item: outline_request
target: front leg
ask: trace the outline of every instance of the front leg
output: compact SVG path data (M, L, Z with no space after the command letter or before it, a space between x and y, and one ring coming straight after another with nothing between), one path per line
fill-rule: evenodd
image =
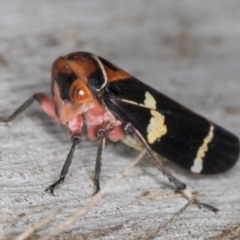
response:
M102 152L105 145L106 135L106 130L101 128L102 129L98 129L97 134L97 136L99 140L97 154L95 166L94 178L94 182L96 189L94 193L94 195L97 194L100 189L100 185L99 180L101 171L102 159Z
M8 117L7 119L3 120L1 118L0 123L1 124L10 125L16 118L30 106L35 100L38 101L44 111L45 112L52 118L56 121L59 122L60 122L60 120L57 116L55 112L55 107L53 102L52 99L47 96L43 93L39 93L35 94L31 97L25 102Z
M66 123L66 126L69 130L71 136L72 144L72 145L67 157L63 166L58 180L47 188L44 190L47 192L54 194L54 190L56 186L63 182L66 176L72 161L75 151L79 145L82 139L81 134L81 132L83 124L83 120L81 115L79 115L74 118L70 120Z
M67 157L63 166L58 180L47 188L46 187L45 191L51 193L53 195L54 195L54 191L55 187L59 185L59 184L63 182L66 176L72 161L72 159L74 155L74 153L80 143L82 138L81 139L81 134L76 134L72 136L72 145Z

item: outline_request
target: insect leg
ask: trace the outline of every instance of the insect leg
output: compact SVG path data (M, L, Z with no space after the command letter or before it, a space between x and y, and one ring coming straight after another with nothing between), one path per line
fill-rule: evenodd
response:
M125 124L124 130L126 134L133 134L142 146L144 148L148 151L147 152L153 161L157 166L157 167L169 180L171 182L176 186L176 190L179 191L185 189L186 189L186 184L182 182L178 179L176 178L169 172L167 170L164 166L157 158L143 138L139 132L133 127L131 123L126 123L128 124Z
M148 153L153 161L157 166L157 167L169 180L171 182L176 186L176 192L179 192L190 201L193 197L193 194L186 188L186 184L182 182L178 179L176 178L170 173L167 170L156 157L152 151L139 132L133 127L131 123L127 123L124 127L124 130L126 134L130 134L134 135L139 142L142 146L144 148L145 148ZM218 209L211 205L204 203L201 202L196 199L194 199L193 203L199 207L199 208L204 207L214 212L216 212L219 210Z
M6 125L10 124L23 112L32 104L35 100L39 102L43 109L49 116L53 118L58 122L60 121L56 115L55 112L54 104L52 100L49 97L42 93L38 93L36 94L35 94L26 101L17 109L6 119L5 120L1 119L0 120L0 124L4 124Z
M101 128L102 129L98 129L97 136L99 140L97 154L95 166L94 178L94 182L96 189L94 193L94 196L100 190L100 186L99 181L101 169L102 161L102 152L105 144L106 136L106 130Z
M76 134L72 136L72 145L67 157L63 166L58 180L47 188L44 190L47 192L54 194L54 188L63 182L67 174L69 168L71 164L74 153L76 149L80 143L82 139L81 135L80 134Z
M208 209L213 212L217 212L218 210L217 208L209 204L204 203L199 201L195 198L193 202L193 204L197 205L199 208L204 207ZM194 194L193 194L187 189L185 189L178 192L182 194L182 196L183 196L189 200L190 201L194 198Z

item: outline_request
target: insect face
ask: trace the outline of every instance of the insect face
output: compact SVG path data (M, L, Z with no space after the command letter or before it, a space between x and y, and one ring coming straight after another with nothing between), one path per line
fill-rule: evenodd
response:
M66 58L60 57L54 63L52 67L52 90L53 100L55 107L56 114L60 119L60 121L64 124L75 117L84 113L91 109L94 105L94 101L93 96L86 84L87 80L86 69L84 69L84 64L79 64L79 59L77 61L76 59L68 60ZM80 59L81 60L84 62L84 59Z

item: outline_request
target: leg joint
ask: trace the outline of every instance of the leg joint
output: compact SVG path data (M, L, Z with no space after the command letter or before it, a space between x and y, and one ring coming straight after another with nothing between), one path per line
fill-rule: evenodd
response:
M82 138L82 136L80 135L74 135L71 137L71 141L75 144L79 144L81 142Z
M102 128L99 128L97 131L97 137L98 139L102 139L105 138L106 134L106 130Z
M125 134L129 135L133 134L134 130L133 132L133 127L131 123L127 123L123 125L123 129L125 133Z
M33 99L38 101L39 103L44 95L43 93L37 93L32 96Z

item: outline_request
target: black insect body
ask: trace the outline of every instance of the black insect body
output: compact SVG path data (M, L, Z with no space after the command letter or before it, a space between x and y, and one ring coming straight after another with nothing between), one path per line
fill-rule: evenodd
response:
M239 141L236 136L212 122L188 109L157 91L106 60L93 54L84 52L75 52L59 58L52 65L52 99L42 93L35 94L10 116L5 122L11 122L35 100L39 102L45 112L58 122L66 126L70 133L73 144L64 165L59 179L46 190L53 192L54 188L64 180L71 162L74 152L81 141L82 124L86 124L89 140L99 139L94 179L97 192L100 188L99 181L101 166L101 155L106 137L115 142L122 139L138 148L145 148L158 167L179 190L184 189L186 185L170 174L156 157L156 153L190 171L201 174L213 174L226 171L235 164L239 156ZM133 140L126 141L129 136Z

